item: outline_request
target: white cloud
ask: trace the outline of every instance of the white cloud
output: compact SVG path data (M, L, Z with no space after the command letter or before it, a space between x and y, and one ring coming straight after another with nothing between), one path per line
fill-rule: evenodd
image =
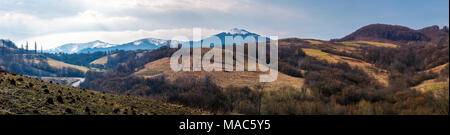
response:
M37 24L37 26L42 25L43 24L38 24L42 21L37 21L40 19L33 16L25 14L11 12L7 12L7 13L0 14L0 30L4 31L13 30L19 28L26 29L30 29L34 26L29 24L32 24L30 23Z
M41 36L33 37L21 40L17 42L18 45L27 43L25 41L32 42L36 41L39 45L43 45L44 49L49 49L57 47L57 46L69 43L81 43L88 42L96 40L100 40L114 44L121 44L131 42L140 39L147 38L171 39L175 36L185 36L191 39L192 37L192 28L181 28L179 29L160 29L148 31L149 30L124 31L94 31L78 32L60 33ZM222 30L210 29L202 28L202 36L204 37L213 35L223 31Z
M94 0L96 1L88 0L83 0L82 3L87 7L93 9L114 10L133 9L137 9L156 12L163 12L177 10L190 10L188 11L197 10L213 10L217 11L226 12L230 11L230 9L247 4L246 0L242 1L234 0L112 0L114 1L108 0Z
M282 32L276 27L272 30L267 30L268 27L280 26L285 26L286 20L302 20L297 18L302 14L290 12L286 9L271 5L270 3L253 0L37 0L33 1L9 0L0 0L0 5L5 4L5 7L0 6L0 37L17 41L18 46L25 41L34 41L45 44L45 48L52 48L67 43L74 43L87 42L95 40L102 40L106 42L117 43L122 43L132 41L137 39L150 37L157 38L169 39L177 35L181 35L192 36L192 27L201 27L221 29L229 29L235 27L241 27L263 35ZM212 29L203 29L206 35L216 34L222 31Z
M128 16L108 16L96 11L88 10L78 13L77 15L65 17L46 19L37 17L32 15L14 12L7 12L0 15L0 30L13 33L21 32L25 32L25 34L35 35L51 33L56 32L79 31L88 30L93 30L101 28L104 29L112 28L116 28L133 24L139 22L139 19L134 17Z

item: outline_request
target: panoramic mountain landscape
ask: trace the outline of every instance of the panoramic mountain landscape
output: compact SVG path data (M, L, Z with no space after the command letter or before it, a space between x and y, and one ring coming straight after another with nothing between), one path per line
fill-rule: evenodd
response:
M449 0L421 0L400 1L390 0L364 1L308 0L148 0L64 0L27 1L23 0L0 0L0 122L2 117L19 118L15 115L34 115L24 119L41 115L76 115L71 117L77 120L78 115L107 115L94 117L107 120L116 119L133 119L151 121L134 128L146 130L151 127L166 127L171 131L184 134L188 131L201 131L209 127L208 133L230 131L235 134L241 128L256 134L277 133L270 131L290 128L297 130L314 126L324 129L321 125L325 123L334 128L344 128L361 126L374 127L360 122L379 119L372 116L359 118L346 115L394 115L393 119L411 120L424 118L397 115L434 115L430 119L449 119ZM343 117L356 120L353 125L341 124ZM128 122L110 122L112 129ZM409 123L436 123L427 121ZM395 125L404 124L381 121ZM81 116L93 120L93 116ZM338 117L322 115L344 115ZM301 115L321 115L311 117Z
M259 83L260 72L245 71L233 72L222 71L176 72L170 69L170 58L178 49L168 47L171 41L149 37L124 44L111 44L100 41L67 44L45 51L25 49L16 45L13 41L2 39L0 43L1 90L0 101L2 114L148 114L226 114L307 115L329 114L352 115L358 114L367 115L409 115L414 114L447 115L449 110L449 27L432 26L416 30L404 26L384 24L373 24L361 28L343 37L327 41L314 39L284 38L278 40L278 78L275 82ZM224 41L226 36L256 36L260 35L243 29L234 29L213 35ZM236 50L201 48L203 56L209 51L234 52ZM207 37L200 41L188 41L192 48L198 48L192 44L209 39ZM235 45L249 47L246 43L242 42ZM243 54L246 58L251 59L247 52ZM247 61L240 61L247 66Z
M63 133L82 134L98 132L104 134L108 132L131 134L205 135L212 134L267 135L313 133L363 133L354 130L369 131L377 135L398 130L402 133L423 131L429 134L441 134L450 116L449 70L450 22L450 0L227 0L0 0L0 119L2 132L18 133L22 131L45 132L59 130Z

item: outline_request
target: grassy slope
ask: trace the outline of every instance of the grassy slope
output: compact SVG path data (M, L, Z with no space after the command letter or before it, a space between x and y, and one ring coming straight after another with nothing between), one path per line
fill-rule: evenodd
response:
M435 67L427 70L421 72L432 72L438 74L442 71L440 70L442 70L450 63L448 63L438 66Z
M387 71L376 67L372 64L353 58L342 56L327 53L320 50L321 47L329 46L334 48L334 50L339 51L340 46L335 45L328 42L322 42L321 46L312 46L318 49L303 48L302 50L308 55L316 58L322 60L332 63L343 62L347 63L351 66L360 68L364 71L369 75L385 86L388 86L389 75L388 75ZM440 82L435 79L431 79L424 82L412 88L422 91L427 91L434 90L445 89L445 86L448 86L448 82L443 81ZM398 47L397 45L388 43L373 42L365 41L354 41L350 42L339 42L342 44L349 47L353 47L357 48L363 45L371 45L379 47L387 47L394 48ZM447 63L421 72L432 72L437 74L441 73L439 72L449 64ZM316 44L310 42L311 46ZM350 50L347 47L343 49Z
M315 40L304 40L310 43L311 44L316 45L320 45L325 44L321 41Z
M120 115L124 114L129 115L135 114L140 115L165 115L172 114L176 115L183 114L201 114L200 111L177 105L163 103L155 101L151 99L129 96L110 94L76 88L45 82L37 79L4 73L0 73L0 114L43 114L47 115L68 114L87 114L110 115Z
M322 50L316 49L310 49L304 48L302 49L306 54L306 55L314 57L320 60L324 60L331 63L337 63L338 61L332 58L331 59L331 54L324 52L320 51Z
M32 57L25 57L27 58L23 60L27 63L31 63L38 64L44 61L46 61L49 65L49 66L60 69L63 68L72 68L77 69L83 72L86 72L90 69L87 67L76 65L70 64L60 61L52 59L53 58L43 57L44 56L37 54L39 55L33 54L26 54Z
M74 65L66 63L59 61L49 58L47 58L47 61L50 66L58 68L64 68L64 67L68 68L68 67L77 69L83 71L83 72L87 72L89 69L89 68L82 66Z
M439 81L435 79L430 79L432 80L427 80L418 85L414 87L411 87L414 89L425 92L430 91L444 90L449 88L449 83L448 79L445 81Z
M260 84L270 87L274 87L291 86L295 88L302 88L304 83L304 78L299 78L293 77L282 73L278 73L278 79L274 82L262 84L263 83L259 83L259 75L266 74L269 73L255 72L242 71L224 72L219 71L207 72L203 71L193 72L190 71L184 72L183 71L177 72L172 71L169 64L170 60L169 58L162 58L162 59L146 64L144 69L140 70L132 75L150 78L160 76L165 76L167 80L173 81L178 78L203 78L209 75L215 83L222 87L234 86L235 87L248 87L252 88Z
M374 46L383 47L396 48L399 46L394 44L388 43L375 42L371 41L347 41L345 42L339 42L342 44L349 46L360 47L362 45L370 45Z
M381 47L385 47L396 48L399 46L394 44L388 43L375 42L371 41L356 41L356 43L365 44L376 46Z
M352 42L347 41L345 42L339 42L344 45L356 47L360 47L362 45Z
M381 84L385 86L387 86L389 77L386 70L380 69L376 67L372 64L356 59L348 57L340 56L324 52L318 49L304 49L306 48L302 49L307 55L314 57L318 59L328 61L326 62L334 63L343 62L348 64L353 67L357 67L363 70L364 71L370 76L375 79Z
M102 57L96 60L95 60L89 64L94 64L103 65L107 63L108 61L108 57L113 57L117 56L117 54L113 54L111 55Z
M427 80L421 83L420 84L413 87L412 88L417 90L426 92L427 91L436 91L441 90L448 89L449 84L449 80L447 77L447 80L443 80L433 79ZM450 63L448 63L423 71L419 72L422 73L426 73L431 72L436 74L440 74L440 72Z

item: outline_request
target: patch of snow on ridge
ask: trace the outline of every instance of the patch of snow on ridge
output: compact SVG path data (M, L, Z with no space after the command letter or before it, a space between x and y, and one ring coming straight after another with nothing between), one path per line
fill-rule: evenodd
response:
M249 33L249 32L243 29L242 29L235 28L230 30L226 33L228 34L237 35L237 34L241 35L245 35Z
M70 53L74 53L79 51L78 48L78 46L74 46L70 51Z
M133 43L135 46L138 46L142 44L142 41L137 41Z
M115 45L107 43L100 41L94 41L96 42L92 45L93 46L88 48L107 48L115 46Z
M147 39L148 42L153 44L157 46L163 45L167 43L167 40L159 39L154 39L151 38Z

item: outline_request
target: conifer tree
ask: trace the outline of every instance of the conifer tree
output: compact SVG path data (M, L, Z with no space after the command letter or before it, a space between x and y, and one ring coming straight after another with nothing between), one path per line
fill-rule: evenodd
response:
M28 41L26 41L26 51L28 51Z

